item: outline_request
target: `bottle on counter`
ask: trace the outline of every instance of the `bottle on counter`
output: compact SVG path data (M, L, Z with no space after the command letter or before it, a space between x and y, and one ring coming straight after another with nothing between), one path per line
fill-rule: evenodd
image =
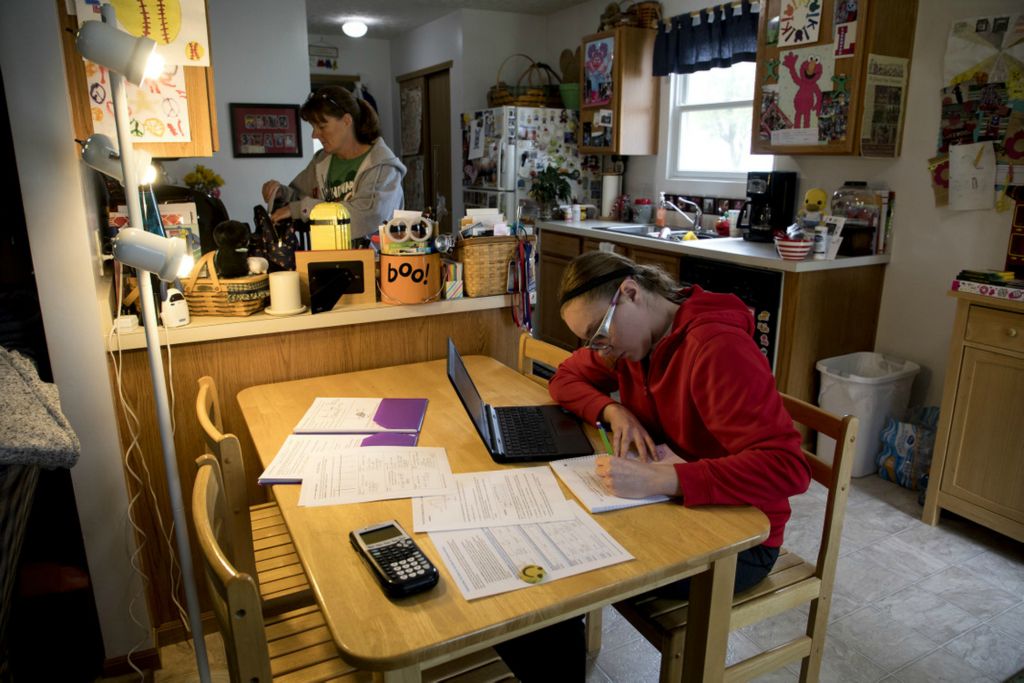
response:
M666 226L666 221L667 207L665 193L661 191L659 198L658 203L655 209L655 226L658 228L662 228Z
M624 193L622 196L622 203L620 220L624 222L631 222L633 218L633 206L629 193Z

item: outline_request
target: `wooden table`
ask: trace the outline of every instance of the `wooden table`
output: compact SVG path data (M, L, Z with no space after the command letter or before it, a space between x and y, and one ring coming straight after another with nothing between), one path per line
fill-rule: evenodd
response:
M388 600L347 539L350 530L394 518L412 533L412 507L407 499L325 507L297 507L299 486L274 486L274 493L336 644L348 662L380 673L384 681L419 681L422 669L683 578L694 576L684 664L686 680L721 680L728 637L728 620L737 552L763 542L769 531L767 519L758 509L743 507L707 507L691 509L667 503L605 513L595 519L637 559L568 578L470 602L463 599L427 534L416 534L416 540L441 571L440 584L431 591L398 601ZM267 465L316 396L427 397L429 401L419 445L445 447L454 473L497 469L445 376L445 361L441 360L251 387L240 392L237 398L263 464ZM498 405L551 402L545 389L491 358L471 355L464 360L485 401Z

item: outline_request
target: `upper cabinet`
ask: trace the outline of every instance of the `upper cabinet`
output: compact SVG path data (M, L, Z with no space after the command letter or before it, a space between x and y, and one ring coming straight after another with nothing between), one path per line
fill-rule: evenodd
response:
M760 14L751 152L755 153L853 155L894 158L899 155L905 114L918 1L914 0L825 0L809 3L793 0L766 0Z
M581 71L580 151L587 154L651 155L657 153L659 93L659 79L653 76L653 51L656 32L652 29L629 27L618 28L584 37L581 49L582 66Z
M148 151L155 158L210 157L219 149L212 67L182 66L182 80L187 97L187 115L190 140L186 142L136 142L134 148ZM57 0L61 24L65 66L71 103L75 137L83 140L93 133L93 103L98 96L88 85L84 60L75 47L75 39L78 29L77 17L67 14L64 0ZM164 125L160 120L142 122L153 127Z

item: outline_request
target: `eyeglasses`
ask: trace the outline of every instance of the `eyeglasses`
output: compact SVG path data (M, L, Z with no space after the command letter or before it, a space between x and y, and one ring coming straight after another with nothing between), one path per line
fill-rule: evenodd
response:
M309 94L306 99L305 104L309 103L315 99L321 99L333 105L338 109L342 109L341 105L332 97L328 94L322 91L316 91Z
M609 337L610 333L610 329L612 321L621 289L617 289L612 299L608 309L596 331L585 344L586 347L596 352L606 351L612 348Z

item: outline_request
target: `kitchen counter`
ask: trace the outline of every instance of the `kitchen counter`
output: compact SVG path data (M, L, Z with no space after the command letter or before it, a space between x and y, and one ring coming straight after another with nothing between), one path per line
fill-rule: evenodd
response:
M891 258L888 254L837 258L833 260L816 260L790 261L779 258L773 243L748 242L740 238L728 238L706 239L678 242L611 232L599 228L629 225L621 221L588 220L577 222L551 221L541 223L541 229L598 241L627 245L631 247L677 255L699 257L753 267L786 272L807 272L887 264Z

